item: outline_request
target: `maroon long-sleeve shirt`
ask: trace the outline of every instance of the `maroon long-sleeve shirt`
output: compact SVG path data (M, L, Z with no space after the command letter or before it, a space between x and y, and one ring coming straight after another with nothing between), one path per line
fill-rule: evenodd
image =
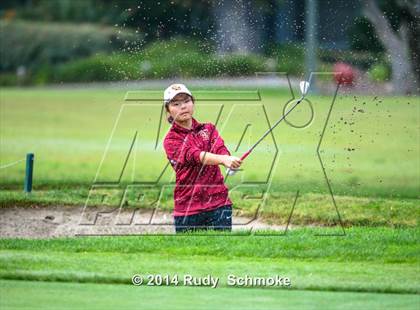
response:
M218 165L203 165L200 161L200 153L204 151L222 155L230 155L229 151L226 147L215 126L211 123L199 123L193 117L191 129L187 129L180 126L174 122L166 136L163 143L167 157L176 173L176 185L174 191L174 199L175 203L174 212L174 216L183 216L197 214L203 212L212 210L225 205L231 205L232 203L228 196L228 189L224 183L224 178Z

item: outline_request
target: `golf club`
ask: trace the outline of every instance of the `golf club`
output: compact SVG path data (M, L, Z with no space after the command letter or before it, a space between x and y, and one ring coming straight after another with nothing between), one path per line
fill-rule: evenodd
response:
M240 158L242 161L250 155L250 154L259 143L274 129L277 125L281 123L285 118L305 97L309 89L310 85L311 84L307 81L301 81L299 84L300 90L302 95L294 105L270 128L264 133L260 139L243 154ZM228 168L226 172L227 176L232 176L239 170Z

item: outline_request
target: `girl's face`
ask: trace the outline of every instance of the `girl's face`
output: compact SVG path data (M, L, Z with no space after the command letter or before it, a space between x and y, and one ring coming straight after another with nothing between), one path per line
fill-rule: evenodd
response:
M175 121L182 122L186 121L190 119L191 119L194 112L194 104L192 99L190 95L184 94L179 94L173 98L171 102L167 105L169 114L170 114Z

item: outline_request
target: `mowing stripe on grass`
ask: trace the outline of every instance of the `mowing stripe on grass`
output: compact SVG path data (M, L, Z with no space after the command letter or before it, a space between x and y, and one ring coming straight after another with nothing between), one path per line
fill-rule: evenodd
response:
M266 310L283 308L292 309L312 308L335 309L417 309L420 299L419 295L400 295L338 292L322 292L281 290L220 288L216 289L191 287L135 287L105 284L48 283L24 281L0 281L0 287L4 298L0 298L0 305L1 309L19 308L46 309L56 309L60 307L99 309L109 309L136 308L157 310L164 309L192 309L196 310L207 309L230 309L253 310L262 309Z
M210 275L219 279L218 287L227 287L227 278L229 274L241 277L286 277L291 280L291 289L308 290L365 292L390 293L420 293L420 283L417 275L418 265L413 263L386 264L367 262L336 262L319 259L315 260L239 258L229 259L205 256L177 256L158 254L143 254L97 253L77 253L55 252L42 253L30 251L0 251L0 278L19 280L102 283L130 284L133 275L140 274L146 284L148 275L178 275L181 283L184 275L191 275L195 277L204 277ZM270 287L274 289L284 289L281 287Z

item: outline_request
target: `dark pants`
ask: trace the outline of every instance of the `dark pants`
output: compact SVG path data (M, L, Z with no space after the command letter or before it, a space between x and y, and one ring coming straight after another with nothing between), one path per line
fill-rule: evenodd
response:
M180 233L190 231L194 231L202 229L205 230L211 229L214 230L231 231L232 227L232 205L227 205L218 208L214 210L192 215L186 216L174 216L176 233Z

